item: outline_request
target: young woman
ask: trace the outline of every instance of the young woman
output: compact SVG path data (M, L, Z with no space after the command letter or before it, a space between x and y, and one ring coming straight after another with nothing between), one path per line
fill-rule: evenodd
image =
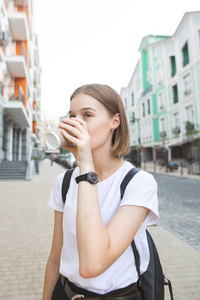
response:
M158 218L157 184L151 174L140 170L128 184L122 201L120 201L120 184L127 173L134 166L120 158L129 152L129 133L125 110L121 99L118 93L108 86L97 84L81 86L71 96L69 119L65 119L59 125L63 130L63 136L73 144L67 148L76 158L78 167L73 172L65 204L63 204L61 189L64 173L60 174L57 178L50 197L49 206L55 210L55 220L52 247L47 264L44 285L43 300L60 299L92 298L101 299L142 299L137 285L138 277L133 252L130 245L134 237L141 261L141 272L146 271L149 261L149 254L145 232L146 226L154 224Z

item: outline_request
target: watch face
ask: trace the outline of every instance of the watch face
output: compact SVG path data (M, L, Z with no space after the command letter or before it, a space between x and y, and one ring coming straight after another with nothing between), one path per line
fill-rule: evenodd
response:
M97 183L98 181L98 175L96 173L92 172L90 172L89 175L89 182L93 184Z

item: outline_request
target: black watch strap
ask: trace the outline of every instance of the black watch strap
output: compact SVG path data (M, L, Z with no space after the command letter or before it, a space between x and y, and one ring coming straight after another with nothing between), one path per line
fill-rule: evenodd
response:
M94 172L88 172L90 173L86 173L79 176L75 178L77 184L78 183L81 181L87 181L92 184L94 184L98 183L98 175Z
M75 178L76 182L79 183L81 181L87 181L87 173L85 174L83 174Z

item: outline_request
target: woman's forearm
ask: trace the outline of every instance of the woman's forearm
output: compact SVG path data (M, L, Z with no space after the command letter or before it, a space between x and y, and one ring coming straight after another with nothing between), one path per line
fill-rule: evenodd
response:
M103 258L107 253L109 246L109 236L105 227L102 220L98 199L97 186L91 184L87 182L80 182L79 185L78 195L77 214L77 241L79 256L80 275L87 278L90 277L94 277L96 274L101 273Z
M59 277L59 266L60 265L56 264L49 259L48 260L46 268L44 283L43 294L43 300L51 300L52 294L53 291L57 281Z

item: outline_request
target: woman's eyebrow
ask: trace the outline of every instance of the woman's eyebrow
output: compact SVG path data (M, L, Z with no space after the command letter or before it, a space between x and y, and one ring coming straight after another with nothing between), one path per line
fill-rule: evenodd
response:
M94 108L90 107L85 107L87 108L83 108L81 109L82 111L87 110L91 110L96 111Z
M81 111L89 110L96 111L94 108L90 107L84 107L86 108L82 108ZM71 113L73 113L73 111L69 111L69 115Z

